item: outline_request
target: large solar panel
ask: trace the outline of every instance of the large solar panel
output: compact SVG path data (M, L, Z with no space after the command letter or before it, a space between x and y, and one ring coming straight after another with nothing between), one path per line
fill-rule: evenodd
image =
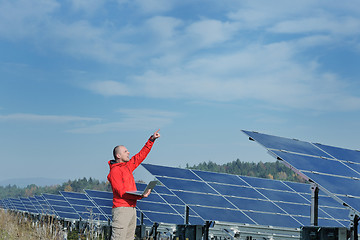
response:
M86 220L103 221L107 222L107 218L104 215L99 209L88 197L88 196L82 193L60 191L60 193L66 200L75 210L78 214L79 215L81 216L82 220Z
M359 215L360 211L360 152L356 150L345 149L321 144L317 143L313 143L292 139L269 135L256 132L246 131L243 130L244 133L254 140L262 145L275 157L283 161L302 176L310 181L318 184L320 188L335 199L342 204L351 208Z
M159 180L169 191L175 195L197 215L204 221L216 221L258 225L295 228L302 226L310 225L311 193L309 184L298 183L226 174L160 166L149 164L141 164ZM345 208L332 199L321 193L320 198L325 200L320 202L319 225L326 226L343 227L349 225L348 212Z
M56 215L54 211L50 206L45 200L43 196L34 196L34 197L38 202L40 204L41 210L40 209L41 214L45 215L49 215L54 216Z
M79 220L80 216L75 210L66 200L62 195L48 194L42 194L45 200L50 206L53 209L55 213L59 218L73 220Z
M92 200L107 219L107 220L111 220L112 218L112 199L113 195L112 192L101 191L93 190L84 190L86 195Z
M146 198L137 201L137 207L150 221L154 223L181 224L185 224L185 204L176 196L170 191L166 187L157 185L154 189L150 195ZM196 224L203 223L203 220L193 211L189 213L189 224ZM147 184L137 183L137 190L144 190Z
M13 207L10 202L9 199L2 199L1 202L1 207L4 209L8 209L12 210L13 208Z
M36 199L35 197L29 197L29 199L32 204L36 210L37 212L37 214L42 214L42 208L40 204Z
M16 210L22 212L27 212L27 210L23 203L22 202L19 198L10 198L8 199L11 205L13 210Z
M34 214L39 214L39 212L38 211L29 198L21 197L22 198L18 198L20 199L27 210L27 212Z

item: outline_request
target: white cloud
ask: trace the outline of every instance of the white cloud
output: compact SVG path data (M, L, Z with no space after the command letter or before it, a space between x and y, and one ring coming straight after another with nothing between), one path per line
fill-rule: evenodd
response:
M153 109L121 109L116 112L121 112L121 116L117 117L118 121L92 125L87 127L79 128L70 130L69 132L76 133L89 133L93 134L109 132L122 131L153 130L158 127L160 128L172 123L173 119L180 115L178 113L170 111L166 111Z
M319 71L320 64L316 61L300 63L296 61L297 51L297 41L293 43L280 43L264 45L253 45L233 53L220 55L209 55L197 58L187 62L180 66L173 66L165 71L147 71L142 75L134 76L133 81L127 86L138 91L131 94L159 98L176 98L224 101L240 101L246 99L251 99L265 102L270 105L275 105L296 108L334 110L351 110L360 109L360 99L347 93L347 87L341 79L334 74Z
M177 35L176 30L176 28L182 25L184 23L180 20L172 17L160 16L156 16L151 18L146 21L144 27L143 31L149 31L153 32L156 36L156 38L167 40L172 39Z
M185 33L188 37L188 41L194 44L199 46L196 47L208 47L214 44L222 43L230 40L234 33L238 30L236 24L228 22L222 22L217 20L207 19L208 20L203 20L195 22L191 24L186 28Z
M242 1L239 7L234 9L229 13L228 12L228 17L233 20L238 21L242 23L242 27L248 29L260 28L266 26L271 26L275 22L277 22L282 19L295 18L304 14L309 15L313 14L313 10L317 4L316 2L307 0L301 1L297 1L275 0L270 3L265 0L259 1Z
M124 55L128 55L133 46L127 42L123 43L117 40L116 36L109 34L109 29L93 26L87 21L78 21L70 24L65 24L58 22L53 24L55 29L51 30L52 37L58 46L62 46L62 51L64 51L76 58L82 58L86 57L100 62L111 63L117 63L122 62L124 63L128 60L123 58Z
M360 18L346 17L336 17L336 18L329 16L320 16L316 17L310 17L302 18L294 20L288 20L282 21L276 24L272 27L267 30L278 33L328 33L334 35L340 34L341 35L355 35L360 33Z
M0 2L0 37L12 40L27 37L35 38L41 33L43 28L47 25L48 21L51 21L51 15L60 5L54 0L40 0L36 1L18 0L5 0Z
M360 21L357 16L344 14L350 12L349 5L311 1L291 2L284 0L277 0L270 4L266 1L243 1L227 15L227 20L222 16L216 19L205 16L197 19L163 14L175 7L168 1L159 0L143 1L117 1L122 6L135 5L145 14L138 20L130 20L126 25L99 15L100 22L94 23L91 18L78 18L74 16L66 21L57 17L61 2L40 0L33 4L23 0L1 2L0 13L0 36L37 36L40 43L45 42L71 57L79 59L89 59L108 64L113 69L128 66L134 67L137 72L131 70L121 81L96 81L92 79L87 82L86 88L96 93L108 96L144 96L158 98L182 98L194 100L239 101L246 99L253 99L279 105L317 109L338 107L343 109L343 103L349 109L359 109L358 98L347 93L347 87L340 77L328 71L321 70L321 62L317 62L315 55L302 62L297 58L309 47L332 43L341 40L356 39L359 33ZM72 0L72 6L75 11L84 11L90 13L101 6L101 1ZM292 36L278 43L278 33ZM354 40L354 49L360 45ZM341 11L333 11L337 6ZM14 21L14 27L8 27ZM266 31L259 32L260 27Z
M0 115L0 121L13 121L34 122L38 122L59 123L79 122L83 122L101 121L101 119L99 118L94 118L75 116L54 115L43 115L35 114L17 113L19 114Z

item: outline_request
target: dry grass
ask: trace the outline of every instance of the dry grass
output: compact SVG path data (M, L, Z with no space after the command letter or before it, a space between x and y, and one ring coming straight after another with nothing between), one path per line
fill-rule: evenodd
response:
M40 221L36 222L19 213L11 213L4 210L0 208L0 240L57 240L63 239L63 233L60 226L58 222L51 222L50 218L49 224L43 223L47 221Z

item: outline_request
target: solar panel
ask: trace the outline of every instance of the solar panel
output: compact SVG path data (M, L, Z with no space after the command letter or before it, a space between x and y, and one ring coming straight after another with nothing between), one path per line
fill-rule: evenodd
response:
M102 214L108 219L106 220L111 220L112 218L112 200L113 196L112 192L101 191L93 190L84 190L86 195L92 200L99 209Z
M34 196L34 197L39 203L41 207L41 213L44 215L49 215L54 216L56 215L54 211L50 206L45 200L43 196Z
M81 217L84 220L107 221L107 219L104 215L99 209L88 197L88 196L82 193L60 191L60 193L66 200L75 210Z
M275 157L283 161L297 171L305 178L312 182L317 183L321 189L343 205L350 207L359 214L360 210L360 153L359 151L324 145L317 143L313 143L292 139L280 137L254 132L242 130L245 134L262 145Z
M22 212L27 212L27 210L25 206L23 205L22 201L18 198L10 198L8 199L12 207L12 209Z
M42 194L45 200L50 206L54 211L56 215L60 218L66 219L79 220L80 216L75 210L66 200L62 195L48 194Z
M34 214L39 214L38 210L35 207L32 203L29 198L21 197L22 198L18 198L20 199L27 210L27 212Z
M163 186L157 185L149 196L146 198L141 199L137 201L137 207L151 222L173 224L184 224L185 220L185 204L177 197ZM199 222L203 223L203 220L199 218L200 217L193 212L189 212L189 221L192 224L198 224ZM146 188L146 184L136 183L138 190L142 190Z
M9 198L5 199L3 199L3 203L6 209L15 210L15 209L11 202Z
M42 214L42 208L40 204L36 199L35 197L29 197L29 199L32 204L36 210L38 214Z
M167 167L149 164L142 164L145 168L159 180L167 189L179 198L182 202L190 207L196 215L204 221L217 221L270 226L297 228L301 226L310 225L310 213L311 199L310 184L305 184L242 176L228 174L208 172L195 170ZM328 226L344 226L349 223L346 210L339 204L335 202L330 198L333 201L324 201L320 207L319 223ZM325 195L321 194L321 198L329 200Z

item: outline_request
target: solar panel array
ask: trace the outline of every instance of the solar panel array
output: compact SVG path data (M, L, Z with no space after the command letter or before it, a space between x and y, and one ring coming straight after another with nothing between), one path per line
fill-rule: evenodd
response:
M60 191L60 193L73 208L75 211L82 219L87 220L105 221L105 223L108 219L104 214L86 194L80 193L70 192Z
M318 184L320 188L339 202L344 205L350 206L359 216L360 210L360 152L356 150L352 150L315 143L286 138L248 131L243 131L245 134L262 145L274 156L282 160L293 168L300 172L301 175Z
M294 228L310 225L310 212L311 200L310 185L306 184L234 175L209 172L194 170L160 166L149 164L141 164L161 182L171 193L178 197L182 203L189 206L196 218L195 222L216 221L269 226L274 226ZM345 227L349 225L348 210L326 195L320 194L319 226Z
M142 222L147 226L151 226L155 223L176 225L185 223L185 208L189 207L189 224L196 225L204 225L206 221L215 221L224 224L241 224L245 226L270 226L284 228L297 228L310 225L311 193L309 184L258 178L169 167L147 164L142 165L163 184L155 187L149 197L139 200L137 204L138 225ZM62 219L73 220L93 220L106 224L111 221L112 200L113 196L111 192L91 190L84 190L84 193L65 192L61 191L59 195L51 194L45 194L29 198L10 198L1 200L0 206L7 209L36 214L52 215ZM320 191L319 210L319 226L344 227L349 226L350 222L347 209L332 198ZM138 190L143 190L147 184L136 183Z
M138 225L143 217L143 224L150 226L154 223L179 224L185 224L185 206L189 206L190 210L189 219L189 224L202 225L207 221L216 221L258 225L296 228L303 226L310 225L310 211L311 197L309 184L298 183L226 174L207 172L146 164L142 165L165 186L156 186L149 198L139 199L137 204L138 214ZM62 192L58 195L52 194L44 194L30 198L11 198L2 200L1 205L9 209L36 214L52 214L62 219L85 220L91 219L103 222L111 221L112 193L103 191L85 190L85 193ZM348 210L326 195L320 193L319 225L324 226L345 227L349 225ZM147 184L137 183L137 188L142 191Z
M74 220L93 220L103 222L111 221L112 217L112 200L113 196L112 192L92 190L84 190L84 193L80 193L60 191L60 195L54 194L43 194L39 196L35 196L30 198L10 198L1 200L0 205L2 208L14 210L21 212L25 212L33 214L52 215L61 219ZM144 224L150 226L155 223L178 224L183 224L185 220L184 221L185 204L167 189L162 186L156 186L149 197L137 201L137 213L138 215L137 224L140 224L142 220ZM201 224L204 222L194 212L190 212L191 224ZM147 185L142 183L136 183L138 190L144 190Z
M91 220L102 222L107 222L107 219L96 204L86 195L82 193L66 192L61 191L60 195L52 194L44 194L37 196L26 198L23 197L19 198L9 198L1 200L0 205L2 208L16 211L20 212L29 213L35 215L45 215L54 216L60 219L71 220L82 220L86 221Z

